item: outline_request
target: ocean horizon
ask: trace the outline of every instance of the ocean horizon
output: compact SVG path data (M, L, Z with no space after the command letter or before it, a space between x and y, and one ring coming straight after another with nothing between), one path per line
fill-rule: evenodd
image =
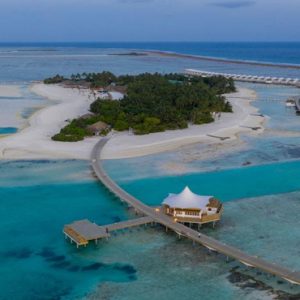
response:
M21 52L23 47L27 52L29 48L41 48L47 51L54 50L58 51L58 49L65 48L106 49L119 49L142 50L154 50L170 52L181 54L197 55L199 56L232 60L239 60L243 61L279 64L283 64L300 65L300 42L229 42L178 42L174 41L168 42L121 42L115 41L113 42L4 42L0 42L0 48L18 48Z

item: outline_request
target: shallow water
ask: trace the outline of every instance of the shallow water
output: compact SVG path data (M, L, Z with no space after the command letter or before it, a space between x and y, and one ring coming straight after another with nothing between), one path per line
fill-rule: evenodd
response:
M17 86L20 88L21 96L19 97L0 97L0 134L11 134L16 133L18 129L25 127L27 124L27 120L35 111L48 104L49 104L47 100L32 93L31 93L29 84L21 84Z
M122 187L149 205L159 205L166 196L170 193L178 193L182 191L185 186L189 186L195 193L214 196L220 199L224 202L245 198L256 197L264 195L272 195L291 192L300 190L299 171L300 173L300 161L279 163L233 169L193 174L189 174L178 176L168 176L153 178L149 178L120 183Z
M82 296L87 287L95 283L108 280L123 281L133 280L128 273L126 267L131 267L119 260L109 263L91 258L90 253L95 251L93 246L87 249L77 251L75 247L64 241L62 233L63 225L69 223L74 220L87 218L100 224L111 223L128 218L126 211L118 201L114 201L104 189L91 178L82 182L69 180L77 172L83 175L89 171L89 166L84 162L63 161L47 163L42 162L18 162L0 163L1 169L1 174L8 174L5 183L1 179L0 198L1 237L3 241L0 246L0 254L1 266L0 270L1 282L1 294L4 299L59 299L63 296L72 299L76 296ZM51 174L54 170L58 174L62 172L67 177L54 175L51 183ZM17 177L8 175L13 170L21 170Z
M0 135L4 135L16 133L18 129L14 127L3 127L1 128L0 129Z
M160 299L164 296L180 300L185 295L207 299L260 299L266 296L266 292L253 289L242 289L228 279L232 268L238 266L240 272L247 273L246 269L234 262L226 263L224 257L211 254L201 247L193 247L189 241L184 240L178 241L175 235L170 232L166 234L161 227L139 228L120 232L108 241L77 250L75 246L65 241L61 232L63 225L75 220L87 218L99 224L106 224L134 217L131 213L92 178L88 176L90 169L87 162L79 161L21 161L0 163L2 174L7 173L6 182L1 181L0 200L1 237L5 243L0 244L0 277L1 299L77 299L88 295L93 299L136 299L137 293L140 299ZM264 207L265 200L258 198L225 203L225 215L221 225L214 232L207 228L208 233L254 253L265 256L269 247L259 238L260 246L266 247L264 251L258 249L258 245L243 235L254 223L259 210L261 219L269 215L268 208L279 199L271 198ZM256 225L253 237L266 234L266 243L273 237L267 232L271 228L275 231L280 228L277 234L278 238L272 240L273 245L279 244L281 235L288 240L293 236L289 229L289 225L281 226L276 220L283 217L285 210L275 211L266 222L266 227ZM291 247L277 247L271 258L289 260L284 262L288 266L297 253L295 246L297 242L296 237ZM296 213L300 208L292 193L284 197L287 204L295 214L293 221L297 224ZM281 284L279 288L298 294L298 289L290 290L289 284ZM74 173L83 174L83 182L72 181ZM271 280L262 275L260 279L276 287L276 279ZM170 181L167 185L174 191L178 186ZM21 170L20 177L14 176L15 170ZM150 187L145 180L145 192ZM185 181L190 184L188 176Z
M300 159L300 116L296 115L294 110L287 110L285 107L285 100L289 97L299 95L299 89L289 87L255 84L243 84L239 83L238 86L253 89L257 95L257 100L251 104L259 108L261 113L268 117L264 125L266 129L262 135L254 136L247 134L241 134L241 144L237 141L230 142L224 145L216 144L209 146L202 143L183 147L173 151L129 159L113 160L104 163L108 171L113 173L116 179L122 181L158 176L179 175L198 172L217 170L222 170L228 168L238 168L246 164L257 165L282 161L295 160Z

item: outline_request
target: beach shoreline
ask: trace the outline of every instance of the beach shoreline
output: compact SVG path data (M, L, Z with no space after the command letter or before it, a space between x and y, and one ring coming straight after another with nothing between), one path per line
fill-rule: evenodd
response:
M212 123L200 125L190 125L187 129L168 131L139 136L120 133L113 134L110 141L103 150L102 159L116 159L129 158L154 154L162 152L174 150L189 145L200 143L204 143L207 145L220 144L224 145L233 140L239 139L239 134L246 133L257 135L264 131L264 124L267 118L260 115L258 109L251 105L251 102L256 100L256 94L253 90L242 88L238 92L225 95L227 99L232 105L234 113L222 113L221 118ZM256 127L256 130L251 129Z
M28 119L28 126L16 134L4 137L0 141L0 159L79 159L88 160L92 149L100 137L91 137L77 143L65 142L56 142L50 139L55 134L70 120L88 112L90 104L95 100L87 89L68 88L58 85L46 85L42 83L35 83L30 86L31 91L47 99L52 104L37 111ZM103 159L120 159L148 155L177 149L183 146L199 143L212 144L216 143L220 144L237 139L240 133L246 132L252 134L258 134L263 132L266 118L259 115L258 109L250 104L256 99L255 91L242 88L236 93L225 95L233 107L234 113L222 113L221 117L213 123L201 125L190 125L188 129L168 131L139 136L133 135L127 132L115 132L110 134L111 138L103 152Z

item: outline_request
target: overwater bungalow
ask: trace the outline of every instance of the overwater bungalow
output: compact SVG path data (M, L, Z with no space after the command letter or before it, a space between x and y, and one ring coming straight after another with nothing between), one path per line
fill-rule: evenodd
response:
M162 205L163 211L165 214L174 218L174 221L183 223L196 224L212 223L215 224L215 222L220 221L223 210L223 206L221 202L212 196L201 196L194 193L187 187L179 194L171 194L163 201Z

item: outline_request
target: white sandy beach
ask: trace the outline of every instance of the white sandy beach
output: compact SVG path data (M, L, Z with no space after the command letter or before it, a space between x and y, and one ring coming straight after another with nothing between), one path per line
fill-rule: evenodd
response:
M56 85L45 85L41 83L36 83L31 88L33 92L50 100L53 101L53 105L43 108L31 116L28 123L28 127L16 134L0 139L0 159L38 159L43 158L47 159L60 158L89 159L91 151L93 147L100 137L87 138L83 141L74 143L64 142L55 142L51 140L51 136L58 132L65 125L67 120L75 118L88 112L89 104L95 100L90 95L89 91L67 88ZM202 125L195 125L183 130L169 131L141 136L135 136L125 132L111 134L111 140L108 144L103 153L103 158L110 159L126 158L157 153L178 148L185 145L196 143L226 143L237 138L239 133L244 132L248 132L252 134L257 134L263 131L263 123L265 118L252 114L257 114L257 109L251 105L251 101L255 100L256 96L254 91L247 89L241 89L236 93L228 94L227 98L233 106L234 113L222 113L221 118L210 124ZM206 135L212 135L220 137L230 138L222 142L219 138L209 137ZM261 129L254 131L249 127L261 127Z
M227 98L233 106L233 113L222 113L221 118L212 123L203 125L193 125L186 129L173 131L169 131L140 136L124 134L115 134L108 145L103 152L103 158L106 159L128 158L148 154L152 154L160 152L179 148L179 147L200 142L208 144L219 143L225 143L231 140L238 138L238 134L242 132L248 132L252 134L256 134L261 133L264 129L263 124L266 118L255 115L259 111L251 105L251 101L255 100L256 96L255 92L249 89L241 89L236 93L228 94ZM219 138L209 137L208 135L226 138L223 142ZM249 127L261 127L261 129L254 131Z

